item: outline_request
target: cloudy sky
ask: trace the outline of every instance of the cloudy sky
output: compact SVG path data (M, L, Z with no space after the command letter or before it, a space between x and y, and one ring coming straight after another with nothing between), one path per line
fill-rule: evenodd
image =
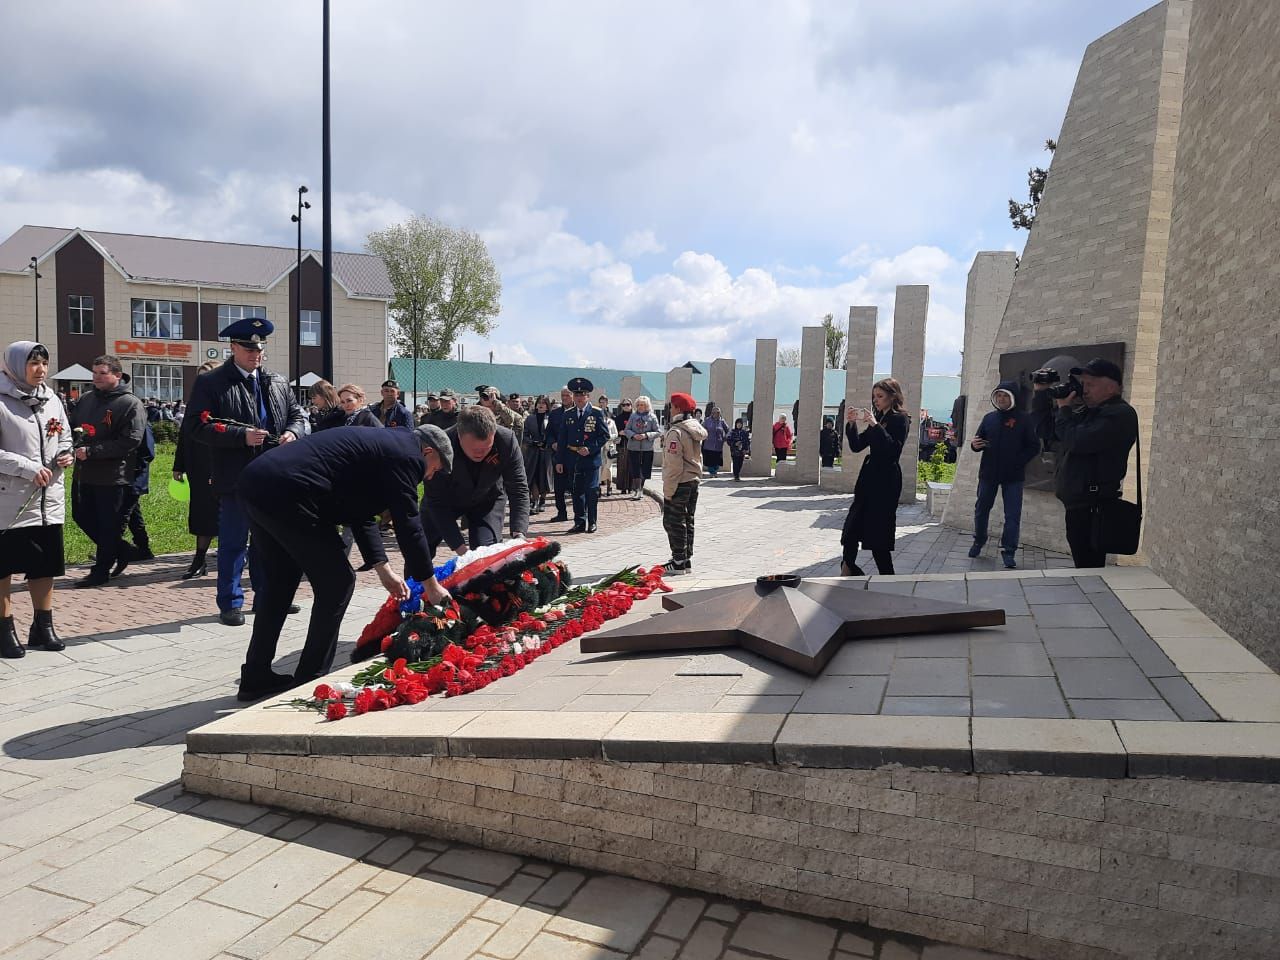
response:
M1025 238L1007 223L1007 199L1025 194L1025 169L1047 159L1041 144L1057 135L1085 45L1151 5L1147 0L688 0L445 3L420 0L332 0L334 239L338 249L360 250L368 232L420 212L482 233L503 275L503 310L492 341L466 340L469 358L664 369L694 357L736 356L749 362L758 335L798 345L800 327L855 304L880 305L877 369L887 369L895 284L931 284L927 371L958 372L965 276L975 251L1021 248ZM49 0L0 8L0 235L28 223L292 246L294 189L305 182L317 207L320 183L319 0L220 0L219 4L158 0ZM303 242L318 246L320 218L314 209Z

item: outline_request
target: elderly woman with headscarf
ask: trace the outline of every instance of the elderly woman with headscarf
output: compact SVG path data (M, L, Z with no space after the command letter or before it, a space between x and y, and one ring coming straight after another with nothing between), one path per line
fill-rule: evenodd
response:
M25 574L35 614L27 639L30 647L58 652L66 647L53 628L52 609L54 578L64 573L63 528L65 513L64 470L73 463L71 430L62 403L46 382L49 371L49 352L44 345L30 341L17 341L5 349L0 370L0 655L11 660L25 656L15 625L11 595L12 575Z

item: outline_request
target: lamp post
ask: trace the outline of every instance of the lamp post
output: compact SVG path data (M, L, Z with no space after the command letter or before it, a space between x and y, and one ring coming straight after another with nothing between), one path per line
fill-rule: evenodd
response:
M331 177L330 125L330 0L324 0L323 5L322 107L322 248L323 302L321 322L322 358L322 376L328 380L333 381L333 308L332 289L333 275Z
M31 256L29 264L33 276L34 290L34 302L35 336L36 342L40 342L39 323L39 287L38 283L42 276L38 270L38 261L36 256Z
M294 325L293 356L293 369L295 376L295 382L299 395L299 403L302 399L300 378L301 374L300 350L301 344L301 283L302 213L304 209L310 209L310 203L303 200L303 194L308 193L308 188L304 184L298 188L298 204L297 213L290 218L297 226L297 257L296 261L294 299L295 310L293 320Z

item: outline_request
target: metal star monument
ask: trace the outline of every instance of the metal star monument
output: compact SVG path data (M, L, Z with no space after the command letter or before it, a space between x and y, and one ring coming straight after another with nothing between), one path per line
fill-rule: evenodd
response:
M808 675L819 675L846 640L948 631L1005 624L1005 610L866 590L865 582L841 583L806 581L794 576L762 577L753 583L663 596L663 605L670 613L580 638L583 653L658 651L737 646Z

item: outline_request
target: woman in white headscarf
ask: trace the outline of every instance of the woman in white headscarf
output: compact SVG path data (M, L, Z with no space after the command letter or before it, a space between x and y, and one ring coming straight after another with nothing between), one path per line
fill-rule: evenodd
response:
M8 346L0 357L0 579L0 656L12 659L26 656L15 626L11 596L12 575L25 574L35 613L28 635L29 647L58 651L66 647L53 628L52 609L54 578L64 573L63 535L65 490L64 470L73 463L71 429L61 401L46 382L49 371L49 352L43 344L21 340Z

